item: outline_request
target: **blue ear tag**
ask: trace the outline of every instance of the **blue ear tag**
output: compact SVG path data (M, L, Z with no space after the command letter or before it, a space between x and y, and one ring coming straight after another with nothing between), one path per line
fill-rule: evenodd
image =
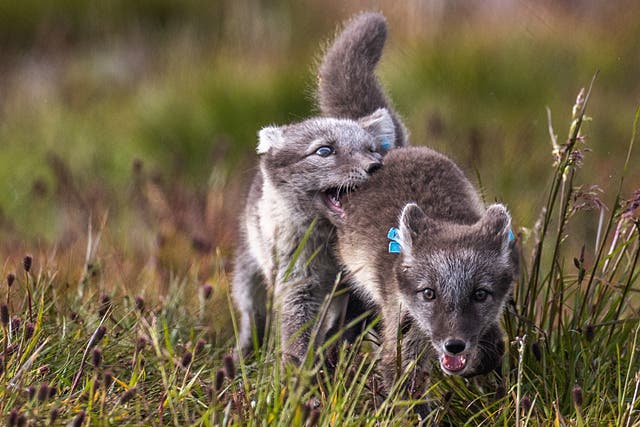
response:
M397 242L397 241L399 238L399 231L397 228L391 227L388 232L387 237L389 239Z
M515 237L513 232L510 228L509 233L509 242L511 242L515 240Z
M391 253L401 253L401 246L399 242L398 243L399 235L399 231L397 228L391 227L393 228L390 228L387 234L387 238L391 240L388 247L388 252Z
M391 253L401 253L401 247L399 243L395 241L393 241L389 243L388 252Z
M390 149L391 148L391 144L389 141L388 137L384 136L382 142L381 147L386 150Z

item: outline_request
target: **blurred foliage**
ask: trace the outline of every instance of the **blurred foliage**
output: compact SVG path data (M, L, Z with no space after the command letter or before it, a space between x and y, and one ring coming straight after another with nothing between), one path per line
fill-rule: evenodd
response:
M640 86L638 6L629 1L607 6L594 1L533 2L491 1L483 7L471 2L419 1L342 2L229 0L176 2L165 0L86 2L76 0L0 2L0 226L1 252L10 253L35 243L65 248L86 240L88 223L98 226L105 214L114 245L161 260L185 258L184 250L232 250L237 212L241 209L243 189L251 175L256 134L261 126L301 120L313 114L314 61L338 24L359 9L381 9L390 20L390 40L380 65L380 75L411 131L413 144L427 144L448 154L472 176L476 174L488 200L499 199L509 204L517 224L530 225L536 220L552 162L545 106L550 108L554 123L567 123L575 94L599 70L589 110L598 119L586 128L590 152L585 159L587 180L607 188L615 184L625 157ZM633 167L624 194L629 195L640 180L640 171ZM592 240L596 224L586 219L578 232ZM162 254L163 245L178 255ZM563 142L565 129L556 129ZM631 164L638 164L637 149Z

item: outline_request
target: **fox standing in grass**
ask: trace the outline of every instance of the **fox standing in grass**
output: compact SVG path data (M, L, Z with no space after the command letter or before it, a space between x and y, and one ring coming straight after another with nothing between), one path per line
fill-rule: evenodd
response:
M469 377L499 368L504 350L503 334L500 324L500 315L517 272L517 256L507 209L499 203L485 208L477 192L456 164L443 155L425 147L406 147L393 150L384 158L384 166L354 192L343 198L341 214L331 216L338 229L337 250L339 259L356 294L377 308L382 320L382 355L381 368L388 391L414 361L416 365L404 380L405 388L411 394L420 394L433 362L438 360L443 372ZM319 105L322 112L356 118L358 110L348 98L340 97L340 93L349 93L349 85L358 85L346 69L330 78L324 76L341 57L329 50L321 69ZM370 23L385 22L381 14L369 13L357 17L336 41L333 46L349 45L349 35L376 28ZM358 98L368 109L386 105L388 101L376 91ZM426 406L418 409L425 413ZM350 70L358 68L350 64Z
M241 224L241 240L237 252L232 286L233 298L240 315L239 349L246 354L253 349L253 330L261 342L264 333L268 294L273 291L275 308L280 324L281 343L284 359L298 363L303 361L310 343L312 326L326 297L331 291L340 270L334 254L335 232L328 216L342 216L341 197L365 182L382 164L382 157L388 150L405 142L404 129L384 100L384 96L373 72L386 38L386 26L384 19L371 21L338 39L341 43L331 47L327 55L328 60L321 71L321 79L328 83L347 71L355 79L336 93L320 92L327 114L344 118L320 117L281 127L270 126L260 130L257 151L259 158L259 169L252 183ZM318 343L322 342L343 301L336 301L316 339ZM345 109L348 114L330 108L332 103ZM320 85L328 90L337 88L328 84ZM301 244L307 232L311 232L305 243Z
M338 255L357 294L379 307L382 323L382 371L387 387L391 387L410 363L417 361L417 365L409 375L407 386L412 392L428 375L432 363L437 360L445 373L468 377L489 372L499 367L504 350L503 335L499 322L503 307L517 272L517 257L510 229L510 215L502 204L494 204L485 209L473 187L456 165L443 155L424 147L394 149L385 157L385 166L355 192L342 199L344 214L338 221Z

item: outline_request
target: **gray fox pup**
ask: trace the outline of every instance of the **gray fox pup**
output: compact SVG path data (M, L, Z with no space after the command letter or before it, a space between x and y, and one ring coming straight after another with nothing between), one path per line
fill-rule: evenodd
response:
M510 227L510 215L502 204L494 204L485 209L477 193L458 167L445 156L425 147L393 149L385 158L384 167L376 173L355 192L342 199L344 215L335 221L338 231L337 252L356 293L379 308L382 321L382 370L386 386L390 388L410 362L417 362L405 386L411 393L423 391L414 389L423 383L436 359L445 373L468 377L488 372L499 367L504 349L500 315L517 272L517 256ZM402 337L398 347L398 334Z
M276 313L279 317L283 358L295 362L302 362L311 343L311 323L316 319L322 303L331 290L340 270L335 254L335 230L328 218L336 220L344 215L341 202L342 197L364 183L381 166L383 155L390 149L405 143L406 133L395 113L387 109L388 104L374 73L386 36L386 22L378 15L363 15L344 30L328 50L320 71L319 97L325 100L326 113L339 118L321 117L281 127L266 127L260 131L258 144L259 166L249 192L244 213L240 223L240 241L235 260L232 295L240 316L238 346L245 355L253 349L253 330L260 342L264 335L268 294L273 291ZM332 303L327 320L316 337L317 344L322 343L338 312L343 309L344 300ZM295 253L312 222L314 226L300 254L294 259ZM342 85L339 96L336 92L342 78L354 83ZM334 98L334 105L344 106L344 110L328 110Z
M343 195L366 181L381 165L383 144L394 139L393 123L387 111L382 109L358 121L345 119L313 118L297 124L265 128L260 131L257 151L260 157L258 171L251 186L241 224L241 241L237 251L232 288L232 294L240 316L239 346L245 354L252 349L252 326L256 327L258 338L262 337L266 315L267 292L272 291L275 298L275 306L280 318L282 349L286 358L298 362L302 361L310 343L311 323L316 317L326 295L330 293L339 271L332 249L334 232L326 217L343 215L341 200ZM314 220L318 220L295 262L294 254ZM320 343L323 339L322 332L318 337Z

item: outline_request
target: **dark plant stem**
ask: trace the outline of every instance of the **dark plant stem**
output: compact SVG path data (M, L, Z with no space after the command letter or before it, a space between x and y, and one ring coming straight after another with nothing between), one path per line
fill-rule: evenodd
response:
M619 185L611 216L610 216L605 235L602 239L596 260L588 283L587 290L578 314L578 316L573 319L579 321L582 317L583 313L595 275L595 270L598 265L602 255L604 247L604 243L607 239L607 237L610 232L615 216L620 205L620 197L623 188L624 178L628 170L629 163L636 137L638 128L640 125L640 105L636 109L632 131L632 132L622 173L620 178ZM617 265L610 277L609 282L612 282ZM599 296L598 306L602 299L602 295ZM591 322L593 323L595 319L592 313ZM571 324L575 327L575 321ZM624 299L619 303L622 304ZM633 275L633 274L630 275L630 279Z
M571 155L579 137L579 134L590 95L597 73L596 73L591 80L590 84L581 106L580 111L574 118L575 123L572 130L567 144L562 154L562 158L555 170L550 191L545 208L545 214L541 232L538 243L536 247L529 285L530 290L526 295L523 307L529 307L529 318L534 318L536 305L533 300L537 297L541 264L541 258L544 244L555 206L558 201L558 194L561 188L567 169L574 166ZM566 197L564 209L566 210L569 198ZM558 234L557 242L561 241L561 233ZM553 280L553 274L549 274L549 280ZM550 273L553 273L554 267L553 263ZM560 232L563 226L561 223L559 227ZM563 215L562 223L565 217Z
M25 278L27 294L29 316L29 321L33 322L32 303L31 287L30 282L30 275L28 271L26 271L25 274Z
M544 325L546 315L549 311L548 334L551 334L554 322L555 313L562 308L563 301L557 301L557 297L560 293L563 286L563 282L561 278L554 280L557 263L557 258L565 227L567 220L567 214L570 198L573 191L573 183L575 175L575 169L572 167L569 171L569 177L565 182L567 187L567 191L565 199L562 203L562 209L552 257L552 262L549 274L549 278L550 282L556 284L550 292L551 298L548 302L552 309L543 311L543 317L540 324Z
M621 313L628 294L632 284L636 266L640 257L640 243L636 249L633 262L624 288L613 320L615 322L618 320ZM607 341L607 346L610 341L614 331L614 325L611 326ZM640 222L636 221L634 225L640 237Z
M575 328L577 323L581 323L586 305L587 303L591 301L592 288L597 275L596 271L599 265L603 255L606 242L611 231L617 209L616 208L619 204L619 195L617 195L614 207L607 223L607 226L604 234L601 240L593 266L589 275L589 279L580 308L577 313L572 324ZM593 315L591 320L593 323Z
M97 341L96 337L98 336L98 331L102 325L102 321L91 337L83 354L78 371L75 377L68 394L70 399L75 390L81 378L88 355L89 351Z
M604 309L608 302L607 295L607 291L612 286L620 268L623 254L628 248L631 242L631 236L630 236L620 243L620 249L621 253L616 263L612 266L610 275L604 282L606 286L601 286L600 291L596 300L594 303L593 308L594 313L591 318L591 323L595 322L595 313L601 313ZM602 273L605 273L604 269L608 264L605 262Z

